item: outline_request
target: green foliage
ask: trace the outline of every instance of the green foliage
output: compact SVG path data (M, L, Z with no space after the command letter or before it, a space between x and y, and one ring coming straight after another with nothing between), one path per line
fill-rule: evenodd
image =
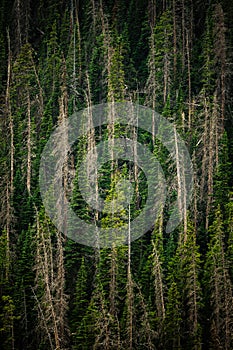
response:
M89 304L88 295L88 282L87 269L85 265L85 261L83 257L82 260L80 268L77 277L76 287L73 305L70 322L72 335L75 340L73 341L76 343L82 343L82 331L79 330L82 329L83 325L83 320L85 316L86 312L86 310ZM85 336L84 333L83 336ZM78 346L77 349L79 348Z
M150 94L147 98L150 105L156 104L156 108L157 112L161 113L169 95L171 86L172 64L172 34L173 36L172 27L172 18L170 10L166 10L161 16L155 27L150 40L150 49L148 65L150 70L149 75L147 82L147 92ZM168 111L168 104L165 108L165 112Z
M181 344L182 324L181 301L181 297L178 290L177 284L173 281L168 291L168 297L166 311L166 316L164 324L164 344L165 348L178 349L182 349Z
M233 349L233 216L232 193L232 66L232 3L226 0L216 2L186 1L103 0L99 2L91 0L40 0L36 2L0 0L0 9L0 245L0 347L4 349L87 349L133 349L228 350ZM95 129L95 139L89 134L79 138L72 148L70 160L71 170L67 198L76 215L87 223L94 223L108 232L114 231L117 235L111 248L94 248L83 246L60 234L46 216L42 203L38 179L41 153L61 114L65 94L68 118L74 112L99 103L130 101L150 106L174 123L188 146L194 167L195 189L187 218L174 232L166 233L165 229L170 213L170 205L177 197L177 176L176 165L165 146L142 129L108 124ZM105 207L100 213L85 202L79 187L80 173L78 169L91 146L120 137L133 139L149 148L162 166L167 185L167 200L162 214L151 230L127 247L120 233L143 209L148 198L146 177L141 168L135 171L133 162L120 159L107 161L99 170L97 186ZM128 195L132 189L132 196L129 209ZM124 186L128 187L128 179L131 185L129 193ZM8 42L7 27L11 36Z
M9 249L7 239L8 241L6 230L5 230L1 233L0 240L0 269L1 273L0 278L0 293L3 294L4 292L4 287L6 287L8 281L6 280L8 279L7 275L7 271L9 271L10 263L10 258L7 251Z
M4 349L9 350L10 350L15 347L14 346L14 322L20 319L18 318L20 317L16 317L14 313L15 311L15 307L14 302L11 297L11 296L7 295L3 295L1 298L0 320L0 337L1 343L4 347Z
M211 238L209 245L205 267L207 284L206 289L209 307L210 307L209 324L209 349L215 349L219 348L219 343L223 344L225 348L230 349L232 346L232 340L231 333L233 321L232 318L233 303L232 292L232 284L229 272L229 262L225 253L225 239L223 218L220 209L219 205L215 212L215 220L210 228Z
M169 265L169 283L170 285L168 297L168 314L166 317L171 317L172 307L174 308L173 313L175 317L173 321L173 317L165 323L165 332L170 340L170 346L187 349L201 349L201 326L200 322L201 316L201 309L202 305L201 300L202 294L199 280L200 266L200 256L199 249L196 243L195 231L192 223L189 218L187 232L185 237L182 237L183 233L180 233L180 239L175 257L171 261ZM170 332L166 328L167 323L170 330L171 334L166 332Z
M224 206L228 200L230 188L230 179L231 163L229 159L228 150L229 150L228 143L228 138L226 133L224 133L221 139L220 145L219 146L221 150L219 160L219 164L214 177L214 199L216 208L219 204L223 210Z
M207 91L208 94L213 95L213 90L215 86L215 75L214 62L213 41L213 24L211 16L211 12L210 10L206 18L206 29L202 43L203 43L203 57L204 63L202 69L202 81L204 90Z

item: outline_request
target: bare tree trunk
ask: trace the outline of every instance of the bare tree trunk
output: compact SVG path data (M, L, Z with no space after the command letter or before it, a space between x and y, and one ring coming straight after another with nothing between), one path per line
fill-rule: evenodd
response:
M186 39L186 45L187 61L188 79L188 129L191 130L192 122L192 100L191 93L192 89L191 82L191 71L190 54L190 42L189 33L187 30Z
M169 57L168 40L167 30L165 27L165 46L164 63L164 82L163 97L163 101L165 105L167 98L168 94L169 96L170 84L170 61Z
M56 315L56 320L59 333L59 337L61 344L62 349L66 345L68 333L67 331L66 314L68 308L67 301L67 297L65 293L65 277L64 258L63 247L62 243L63 239L62 234L56 230L57 244L57 258L56 263L57 269L56 278L54 282L54 287L56 292L56 296L54 304Z
M80 85L81 84L82 72L82 67L81 46L81 38L80 29L79 16L79 12L78 14L79 7L76 0L71 0L71 22L73 34L73 57L72 84L72 88L74 92L73 106L73 110L76 111L76 96L78 95L77 86L78 81ZM78 63L78 68L77 66Z
M16 10L17 26L17 37L19 45L20 48L22 45L22 34L21 25L20 21L21 17L20 0L17 0L16 6Z
M193 197L193 203L194 211L193 209L194 219L194 226L195 232L197 232L198 216L198 187L197 172L196 155L196 154L194 151L192 162L194 170L194 175L193 182L194 180Z
M218 96L221 108L221 131L223 131L224 127L225 114L226 94L226 68L227 64L226 59L227 54L226 53L226 39L225 35L226 31L224 20L224 13L222 7L220 3L215 5L213 17L215 22L214 25L214 34L215 40L214 45L215 59L217 64L219 63L221 68L220 69L220 73L217 79L216 85L217 83Z
M6 266L6 272L5 270L6 276L6 280L8 280L9 276L10 258L10 234L11 214L12 209L11 206L11 200L8 181L7 179L6 190L6 202L7 206L6 213Z
M26 182L28 193L30 196L31 190L31 150L31 110L31 104L30 97L28 89L27 90L27 115L28 119L27 124L27 162L27 178Z
M63 220L64 225L63 228L63 232L67 238L67 213L62 211L65 206L63 204L67 202L66 196L69 192L69 176L70 178L69 159L68 150L69 150L67 129L65 127L63 130L62 136L59 147L61 148L64 153L64 161L62 170L62 174L59 174L59 176L63 175L62 176L64 191L64 196L58 199L59 204L58 207L61 212L58 213L59 217ZM61 81L61 95L59 99L59 108L58 125L62 125L68 117L68 101L67 80L66 62L63 56L62 68Z
M10 189L11 195L13 192L14 170L14 134L13 121L11 109L10 95L10 91L11 71L12 57L9 30L7 30L8 48L8 59L7 78L6 99L6 103L7 113L9 117L10 140Z
M95 36L96 22L96 9L95 0L91 0L92 6L92 14L93 22L94 30L94 34Z
M181 22L182 28L181 26L182 34L182 71L184 71L185 67L185 45L186 47L185 42L186 42L185 31L185 7L184 0L181 1L182 5L181 12L182 10L181 17Z
M32 65L34 73L39 90L38 105L38 115L40 119L39 122L40 124L40 121L42 118L44 110L44 106L43 91L36 68L35 64L33 60L33 57L31 57Z
M12 219L12 208L11 204L14 190L14 129L12 113L11 108L10 93L11 71L12 60L11 47L10 39L9 30L7 30L8 48L8 56L7 79L7 83L5 100L6 110L7 115L9 120L10 142L10 180L7 176L6 189L6 208L7 213L6 218L6 237L7 241L6 252L6 279L8 279L9 272L10 254L10 227Z
M161 213L158 223L158 229L156 225L156 229L158 230L156 239L157 240L152 242L153 244L153 268L152 272L154 276L155 298L156 308L157 312L157 316L159 320L160 325L158 326L160 327L159 331L161 332L162 328L162 322L165 318L165 308L164 293L164 289L162 277L162 270L159 253L159 249L158 245L161 243L158 241L162 240L163 220L163 214Z
M156 77L156 72L155 67L156 69L155 58L155 43L154 32L154 28L151 28L150 47L149 71L149 75L147 83L147 99L146 103L152 106L152 137L153 147L155 143L155 119L156 99L157 86Z
M203 140L203 146L202 165L202 175L200 187L200 195L202 200L204 196L204 190L206 179L207 166L208 158L207 159L208 153L207 155L208 149L208 142L209 124L209 120L210 116L209 105L208 105L206 97L204 95L203 99L204 105L204 116L205 120L204 121Z
M52 291L54 284L54 274L53 269L54 263L51 243L50 232L44 232L44 226L41 225L38 212L36 212L37 234L37 241L36 270L36 280L38 287L43 280L44 287L44 294L40 302L38 299L38 307L40 311L40 315L44 315L41 321L40 327L43 331L44 328L50 335L49 340L53 336L55 347L55 349L60 350L61 348L59 333L58 328L58 324L56 314L54 308L54 304L53 300ZM54 349L53 345L50 349ZM48 225L48 222L43 224Z
M91 159L90 157L91 163L87 165L87 177L89 182L90 180L90 186L93 186L95 189L95 204L97 204L98 200L98 194L99 190L98 179L97 158L96 145L95 136L95 132L93 123L92 106L92 99L91 95L90 82L88 72L86 72L87 91L86 92L86 101L88 112L88 127L89 129L87 137L88 137L87 142L87 152L91 152ZM99 250L99 232L97 228L96 233L96 242L95 242L97 250ZM94 219L95 223L97 223L99 219L99 213L97 209L95 210ZM91 177L91 173L94 174L94 182L93 182Z
M216 165L214 162L214 156L216 156L215 152L215 148L214 144L216 140L215 134L216 128L216 124L218 123L217 112L216 107L217 109L216 103L214 103L211 120L210 121L210 127L208 131L209 135L209 139L208 152L209 150L208 159L208 169L207 190L207 197L206 218L206 230L208 230L209 224L209 216L211 209L212 200L213 192L213 186L214 166ZM216 95L214 98L216 102Z
M133 282L131 272L131 236L130 215L130 206L129 204L129 208L128 229L128 253L127 274L127 284L126 288L127 292L127 311L128 323L127 327L128 343L128 349L131 350L133 349L133 302L134 298L133 291Z
M176 160L177 178L177 182L178 186L177 191L178 203L178 207L180 218L184 218L184 233L183 238L184 236L184 242L186 242L187 236L187 226L186 199L185 180L184 167L182 167L182 155L179 149L178 141L177 137L177 133L175 125L174 126L174 131L175 149L176 151L175 156Z
M173 67L174 77L176 77L177 63L177 35L176 12L176 2L177 1L173 0L172 4L173 18Z
M156 0L149 0L148 3L148 7L149 19L151 31L152 33L155 25L156 19Z

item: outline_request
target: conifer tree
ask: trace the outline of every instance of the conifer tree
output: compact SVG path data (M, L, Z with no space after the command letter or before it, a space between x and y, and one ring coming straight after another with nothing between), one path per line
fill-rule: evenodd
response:
M146 103L158 112L162 112L165 105L170 92L171 86L172 64L172 35L173 37L171 17L172 18L170 10L166 10L161 16L159 20L155 26L152 30L150 42L149 65L149 75L146 86L146 90L147 96Z
M170 285L168 295L169 296L167 308L168 316L171 317L171 313L174 312L174 320L169 321L168 318L165 322L165 338L168 331L167 328L170 329L171 335L168 334L168 339L176 344L179 348L201 349L201 326L200 322L201 310L201 289L199 280L200 256L196 242L196 234L191 220L189 218L186 240L181 236L176 253L170 264L171 271L169 274ZM177 336L172 330L172 324L178 330ZM172 312L172 307L175 308Z
M167 301L166 308L166 315L164 324L163 337L163 347L165 348L178 349L182 349L181 344L182 325L181 304L181 297L177 287L177 283L173 281L168 291Z
M229 263L225 253L225 238L222 214L221 213L219 205L215 212L215 217L213 223L210 228L211 238L209 246L205 268L206 272L206 278L207 282L210 308L209 323L209 328L210 336L208 346L211 349L219 349L223 348L228 349L232 349L232 329L233 325L232 312L233 308L232 285L229 272Z

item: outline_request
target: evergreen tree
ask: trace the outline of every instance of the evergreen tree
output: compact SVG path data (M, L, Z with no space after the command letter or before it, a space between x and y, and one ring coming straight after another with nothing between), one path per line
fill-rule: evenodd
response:
M211 349L219 349L223 348L227 349L231 349L232 345L232 327L233 323L232 316L233 301L232 296L232 284L229 272L229 264L225 252L225 239L223 221L222 216L219 205L215 213L215 218L213 223L210 228L211 238L207 255L206 265L205 265L207 285L207 291L208 303L210 308L209 323L209 328L210 336L208 346Z

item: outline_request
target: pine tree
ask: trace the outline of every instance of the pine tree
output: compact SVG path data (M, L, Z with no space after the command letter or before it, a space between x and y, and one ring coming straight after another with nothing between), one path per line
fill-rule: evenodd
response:
M19 344L21 348L32 348L37 346L36 341L36 334L35 329L36 321L35 302L33 294L32 287L34 285L35 275L34 267L35 245L35 233L33 228L29 227L27 231L22 231L18 239L16 253L17 251L18 261L17 267L14 271L15 281L15 286L14 299L16 303L16 307L15 308L18 315L21 315L20 322L18 322L16 331L15 332L17 337L21 335ZM30 326L35 325L32 327Z
M167 334L171 344L174 342L178 347L188 349L201 349L201 326L200 322L201 310L201 289L199 279L200 259L200 255L196 241L196 234L192 223L189 217L188 224L186 240L181 236L177 249L176 254L169 264L170 266L169 278L170 284L168 295L168 303L167 307L168 317L174 312L174 319L165 321L165 340ZM173 325L177 331L177 335L172 329Z
M148 65L149 65L149 75L146 86L146 91L147 95L146 104L152 107L152 109L158 112L162 112L165 104L170 93L171 86L172 64L172 38L173 34L172 29L172 21L171 23L172 16L170 10L166 10L161 16L158 22L152 30L150 41L150 49Z
M87 268L85 265L85 261L83 256L82 261L77 276L75 296L74 297L75 299L73 303L74 306L72 311L71 312L71 323L70 321L72 335L75 343L80 344L82 344L82 337L80 337L80 330L82 327L82 322L86 312L89 303L88 296L88 283Z
M229 272L229 263L226 256L225 247L225 240L223 220L219 205L215 212L215 218L210 228L211 238L207 255L206 265L205 265L207 285L207 293L206 297L208 298L210 306L209 325L210 338L207 346L211 349L232 349L232 329L233 325L232 314L233 307L232 288L232 284Z
M3 348L7 350L14 349L15 340L14 329L14 325L16 320L19 318L15 316L15 306L11 296L7 295L8 296L5 295L1 297L3 305L0 315L0 334L1 344L5 347Z
M164 325L164 331L163 338L164 348L178 349L182 349L181 344L182 325L181 302L181 297L178 290L176 282L172 282L168 292L166 308L166 315Z

